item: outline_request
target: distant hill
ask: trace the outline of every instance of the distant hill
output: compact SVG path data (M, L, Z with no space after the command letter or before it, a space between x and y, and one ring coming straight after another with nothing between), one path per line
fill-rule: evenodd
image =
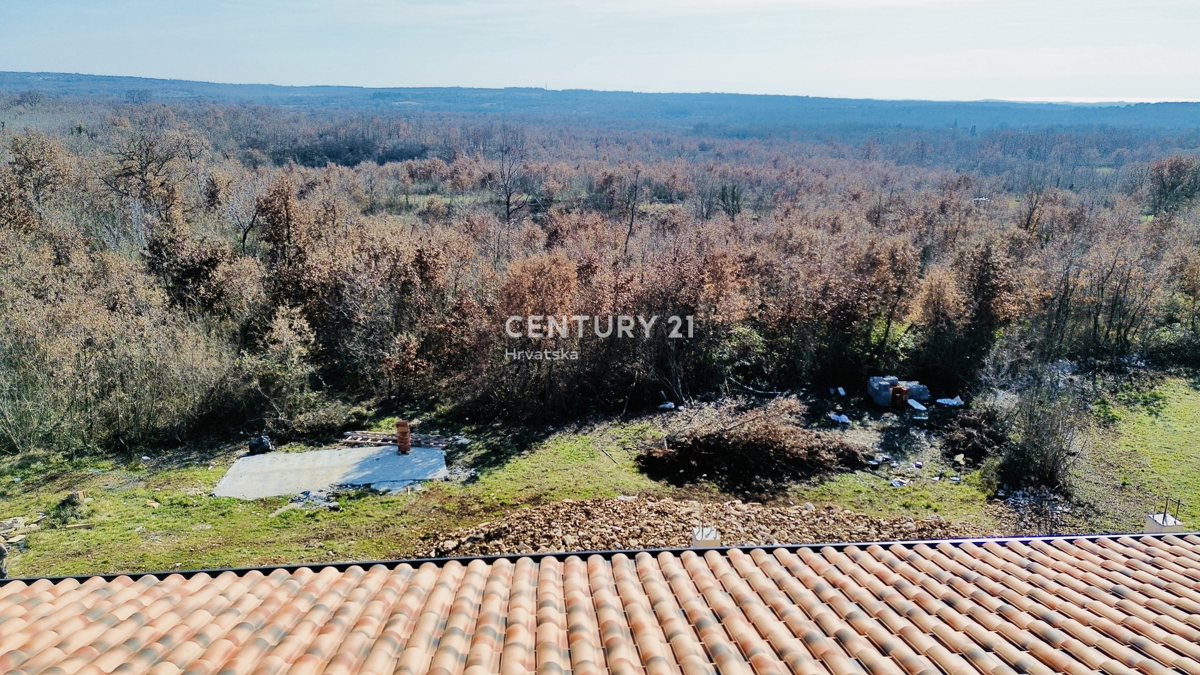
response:
M247 102L291 106L361 109L404 109L453 112L519 114L583 119L656 121L689 126L784 127L843 125L896 125L926 127L1031 127L1092 125L1192 129L1200 128L1200 103L1076 104L1022 103L991 101L963 102L907 101L729 94L662 94L579 90L436 88L370 88L339 86L290 86L226 84L145 78L53 73L0 72L0 92L16 93L35 91L64 96L94 96L149 100L209 100L221 102Z

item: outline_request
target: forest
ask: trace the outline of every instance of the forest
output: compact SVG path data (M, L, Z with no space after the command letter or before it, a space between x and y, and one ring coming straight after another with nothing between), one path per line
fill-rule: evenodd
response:
M0 453L131 454L208 435L269 433L282 439L337 433L381 410L434 409L465 418L530 424L611 415L738 394L863 385L870 375L896 374L970 401L1004 401L1025 476L1052 485L1059 474L1053 448L1069 452L1072 421L1106 377L1136 368L1187 369L1200 365L1200 124L1178 128L1125 125L990 126L798 125L749 130L731 126L400 109L353 109L123 96L68 96L31 90L0 97ZM665 320L645 339L605 339L589 331L539 339L506 335L506 318L530 315L695 317L694 336L670 340ZM505 350L575 350L577 360L511 360Z

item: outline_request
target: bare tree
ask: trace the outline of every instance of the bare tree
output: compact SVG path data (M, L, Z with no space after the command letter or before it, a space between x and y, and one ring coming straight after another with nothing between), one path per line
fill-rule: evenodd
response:
M625 191L624 207L628 220L628 226L623 248L622 257L628 256L629 242L633 235L636 221L639 211L640 189L640 181L641 167L635 167L631 178Z
M506 228L510 229L524 220L528 212L529 197L523 189L527 180L526 151L524 134L517 128L505 126L498 131L493 149L494 167L485 180L486 187L493 194L498 214Z
M244 254L247 250L249 237L252 232L263 224L257 200L259 195L265 192L264 177L262 171L247 172L238 180L231 181L219 206L222 214L236 230L239 237L241 249Z
M116 144L111 154L114 166L102 179L103 183L116 194L137 199L160 218L164 218L171 209L177 207L181 183L203 151L204 140L186 128L164 128L160 123L150 122L136 128Z
M742 211L742 190L739 184L735 182L728 184L724 184L720 187L717 197L722 211L727 215L730 220L734 220L738 214Z

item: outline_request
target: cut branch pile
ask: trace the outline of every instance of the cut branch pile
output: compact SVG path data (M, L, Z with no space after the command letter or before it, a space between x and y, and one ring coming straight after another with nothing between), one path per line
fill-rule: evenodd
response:
M652 478L668 481L677 485L696 482L710 482L729 493L765 496L779 493L798 480L817 475L866 467L866 449L849 443L838 433L805 428L801 418L806 408L796 399L778 399L758 409L744 413L711 428L691 430L665 439L663 446L647 449L638 458L639 466Z

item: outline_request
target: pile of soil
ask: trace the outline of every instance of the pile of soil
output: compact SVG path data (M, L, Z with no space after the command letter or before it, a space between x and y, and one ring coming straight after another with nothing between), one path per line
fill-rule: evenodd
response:
M814 508L810 505L772 506L738 501L708 503L647 498L623 497L580 501L566 500L512 513L500 520L438 536L439 544L423 554L430 557L520 554L559 551L615 550L691 547L693 527L716 527L723 545L766 545L852 541L912 540L994 536L970 525L948 522L936 516L921 520L873 517L834 507Z
M803 427L804 405L790 398L776 400L760 408L744 412L710 429L691 430L665 439L664 446L646 449L638 458L639 467L650 477L677 485L708 480L729 493L763 496L778 494L798 480L816 475L866 467L868 449L849 443L838 433L811 429Z

